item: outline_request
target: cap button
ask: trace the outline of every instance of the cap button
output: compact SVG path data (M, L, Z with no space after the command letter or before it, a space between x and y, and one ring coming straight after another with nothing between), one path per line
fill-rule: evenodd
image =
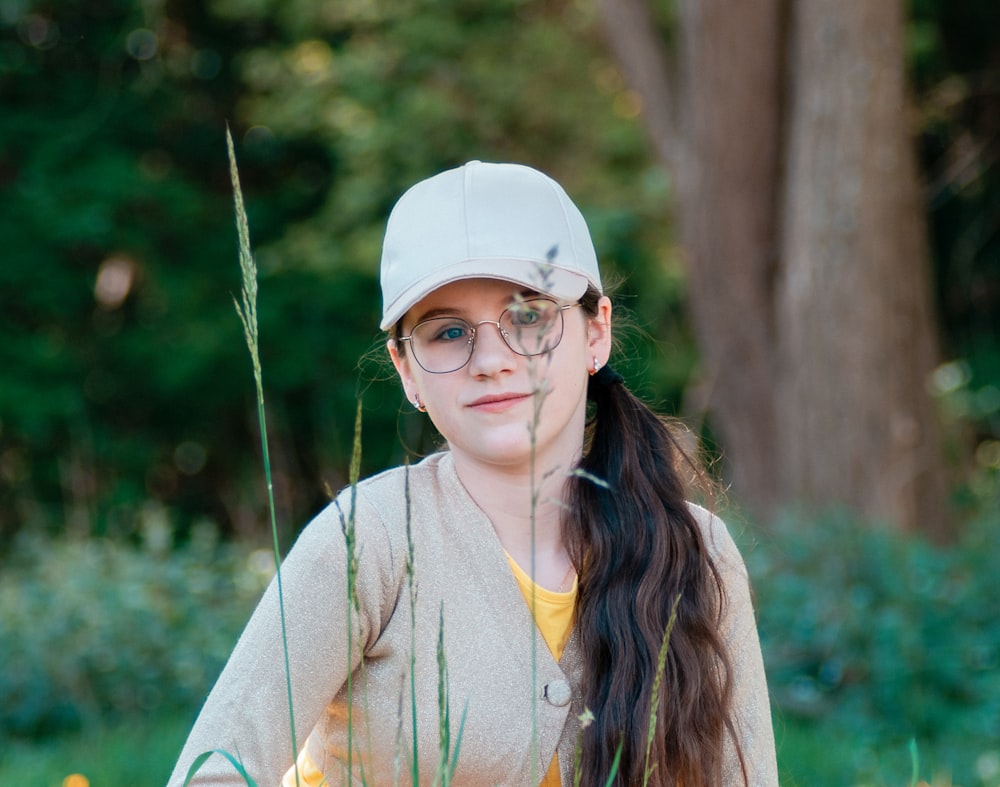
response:
M548 683L544 688L543 697L552 705L558 707L562 707L568 704L571 698L571 690L569 684L564 680L559 679Z

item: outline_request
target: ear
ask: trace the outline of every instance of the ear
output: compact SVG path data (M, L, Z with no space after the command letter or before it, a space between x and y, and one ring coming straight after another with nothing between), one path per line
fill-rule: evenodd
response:
M606 296L602 296L597 305L597 313L588 319L588 344L589 354L598 360L601 365L605 365L610 357L612 336L611 327L611 321L612 307L610 299Z
M387 340L386 347L396 371L399 376L407 400L412 402L415 396L418 392L418 388L415 380L412 374L409 357L400 353L398 344L395 339L391 338Z

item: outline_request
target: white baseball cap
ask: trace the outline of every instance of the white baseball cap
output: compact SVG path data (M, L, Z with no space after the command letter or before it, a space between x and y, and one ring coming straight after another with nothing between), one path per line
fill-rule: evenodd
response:
M389 215L383 244L380 279L383 298L382 330L387 330L423 297L446 283L469 278L495 278L516 283L563 301L578 301L590 284L603 293L597 258L585 219L559 184L545 174L522 164L469 162L460 167L442 172L414 185L401 196Z

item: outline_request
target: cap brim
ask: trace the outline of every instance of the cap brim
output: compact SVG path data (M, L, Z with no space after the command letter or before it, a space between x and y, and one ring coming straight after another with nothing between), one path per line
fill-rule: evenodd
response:
M589 279L576 270L571 271L547 261L535 259L469 259L435 270L432 274L415 282L390 304L386 304L380 326L381 330L387 330L401 319L418 302L435 290L454 281L481 278L494 279L513 283L562 301L577 301L582 297L591 283ZM595 288L600 289L600 283L594 282Z

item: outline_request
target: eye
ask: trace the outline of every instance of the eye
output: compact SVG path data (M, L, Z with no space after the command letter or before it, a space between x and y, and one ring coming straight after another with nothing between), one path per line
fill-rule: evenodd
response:
M518 327L536 327L546 322L550 317L553 304L548 301L542 300L538 301L529 301L515 305L508 310L509 318L512 325Z
M444 343L458 342L469 339L472 329L463 321L450 318L429 320L420 327L420 332L427 342Z
M437 338L441 340L454 341L462 338L466 336L468 332L463 326L459 326L450 326L439 333Z

